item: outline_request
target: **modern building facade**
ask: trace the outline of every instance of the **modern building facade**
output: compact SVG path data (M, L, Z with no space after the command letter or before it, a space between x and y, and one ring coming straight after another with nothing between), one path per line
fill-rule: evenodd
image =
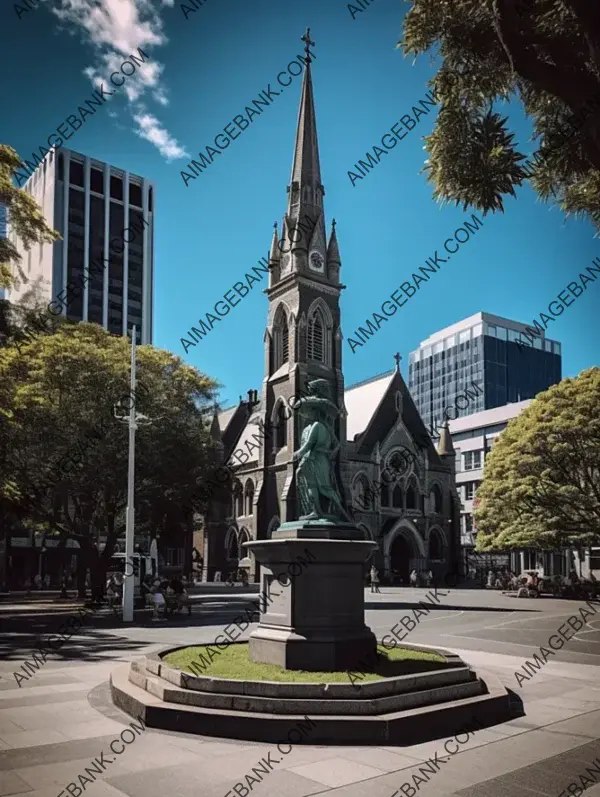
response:
M446 414L449 420L532 398L561 379L561 344L546 338L542 331L529 346L525 324L486 313L480 312L429 336L409 357L409 388L417 409L429 431L435 436ZM517 341L525 341L520 347Z
M462 551L462 561L466 568L475 561L472 555L478 531L472 514L477 504L476 491L483 480L485 459L496 441L511 420L515 418L531 404L531 399L522 401L475 413L449 421L450 434L456 458L455 465L457 490L461 501L460 528L460 539ZM600 579L600 547L582 551L565 550L559 551L519 550L488 556L489 566L507 566L516 574L529 570L537 570L542 575L548 576L559 575L566 576L573 566L581 577L588 577L591 570L595 571L596 577Z
M35 283L42 299L52 301L72 283L81 285L83 274L87 277L82 291L74 292L63 312L69 319L97 323L113 334L126 335L136 324L138 344L150 344L153 334L154 232L154 187L150 180L62 147L48 153L23 187L40 205L48 225L60 232L63 239L52 244L35 245L28 252L14 239L23 259L21 265L28 282L10 290L7 298L14 302Z
M242 542L269 538L281 523L299 517L293 452L300 448L305 419L291 409L291 397L306 395L313 380L327 383L329 396L342 411L334 429L340 444L334 471L345 502L365 538L378 543L373 560L383 577L407 580L412 568L442 574L454 567L458 553L459 504L454 481L454 456L439 454L428 436L400 372L398 356L394 369L346 389L343 376L340 296L344 286L340 280L341 260L335 223L327 230L317 136L310 62L304 76L288 199L281 232L274 230L269 258L268 311L264 341L264 374L261 391L249 391L248 401L214 416L211 430L222 460L234 474L233 484L219 499L211 502L208 513L199 520L195 544L204 562L204 575L211 581L243 566L256 579L259 566L243 551ZM397 484L364 501L372 485L383 484L385 467L400 470L396 464L406 449L413 455ZM295 233L307 217L314 222L299 239ZM260 429L273 429L271 436L261 435Z

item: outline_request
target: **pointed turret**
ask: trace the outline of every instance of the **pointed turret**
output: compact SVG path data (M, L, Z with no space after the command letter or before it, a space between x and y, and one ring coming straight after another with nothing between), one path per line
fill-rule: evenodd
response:
M450 433L448 419L446 418L441 428L437 449L437 453L442 457L448 456L454 458L455 454L455 451Z
M222 443L222 439L221 432L216 409L215 409L212 420L210 430L210 437L217 443Z
M280 255L281 253L278 239L277 222L275 222L274 225L273 236L269 256L269 262L268 266L269 270L269 287L273 287L279 282L281 274L280 269Z
M277 222L275 222L274 225L273 235L269 257L269 266L279 264L280 258L280 251L278 239L277 226Z
M339 267L341 264L341 260L337 238L336 231L336 222L334 218L332 221L332 230L327 251L327 261L328 265L336 265Z

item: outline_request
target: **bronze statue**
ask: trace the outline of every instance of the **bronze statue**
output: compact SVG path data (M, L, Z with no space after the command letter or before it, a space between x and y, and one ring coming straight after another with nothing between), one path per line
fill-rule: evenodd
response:
M334 464L340 446L336 437L333 424L340 411L336 405L329 397L329 383L323 379L316 379L308 383L309 395L301 399L297 407L301 420L307 421L301 436L301 447L293 455L293 460L299 463L296 473L298 495L303 514L298 520L326 520L335 522L344 521L351 522L343 506L335 475ZM324 509L328 503L328 512Z

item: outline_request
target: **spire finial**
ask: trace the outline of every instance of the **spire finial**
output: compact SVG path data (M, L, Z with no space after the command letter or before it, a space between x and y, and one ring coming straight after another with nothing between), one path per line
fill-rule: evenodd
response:
M277 230L278 224L278 223L279 222L275 221L273 226L275 230L276 228Z
M336 221L334 217L332 220L332 229L335 230L336 225Z
M396 362L396 371L400 372L400 363L402 359L402 357L400 353L395 353L394 358Z
M310 28L307 28L306 32L302 38L301 36L301 40L305 42L305 51L306 55L310 57L309 48L312 44L314 47L316 43L310 39ZM310 59L309 62L310 64Z

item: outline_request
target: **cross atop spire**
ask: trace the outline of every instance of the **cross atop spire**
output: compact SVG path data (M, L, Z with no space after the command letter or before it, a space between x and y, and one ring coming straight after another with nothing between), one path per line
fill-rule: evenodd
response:
M400 363L402 359L402 357L400 353L395 353L394 358L396 362L396 371L400 372Z
M324 190L321 181L316 122L310 62L312 58L309 52L309 46L316 44L310 37L309 27L301 39L306 45L305 49L308 63L304 74L298 119L291 178L289 188L288 217L295 220L302 217L305 212L311 218L318 217L322 212L323 205L322 200Z
M310 56L309 49L310 46L314 46L317 44L310 39L310 28L307 28L306 32L302 38L301 36L301 40L305 42L305 52L307 56ZM310 64L310 59L309 62Z

